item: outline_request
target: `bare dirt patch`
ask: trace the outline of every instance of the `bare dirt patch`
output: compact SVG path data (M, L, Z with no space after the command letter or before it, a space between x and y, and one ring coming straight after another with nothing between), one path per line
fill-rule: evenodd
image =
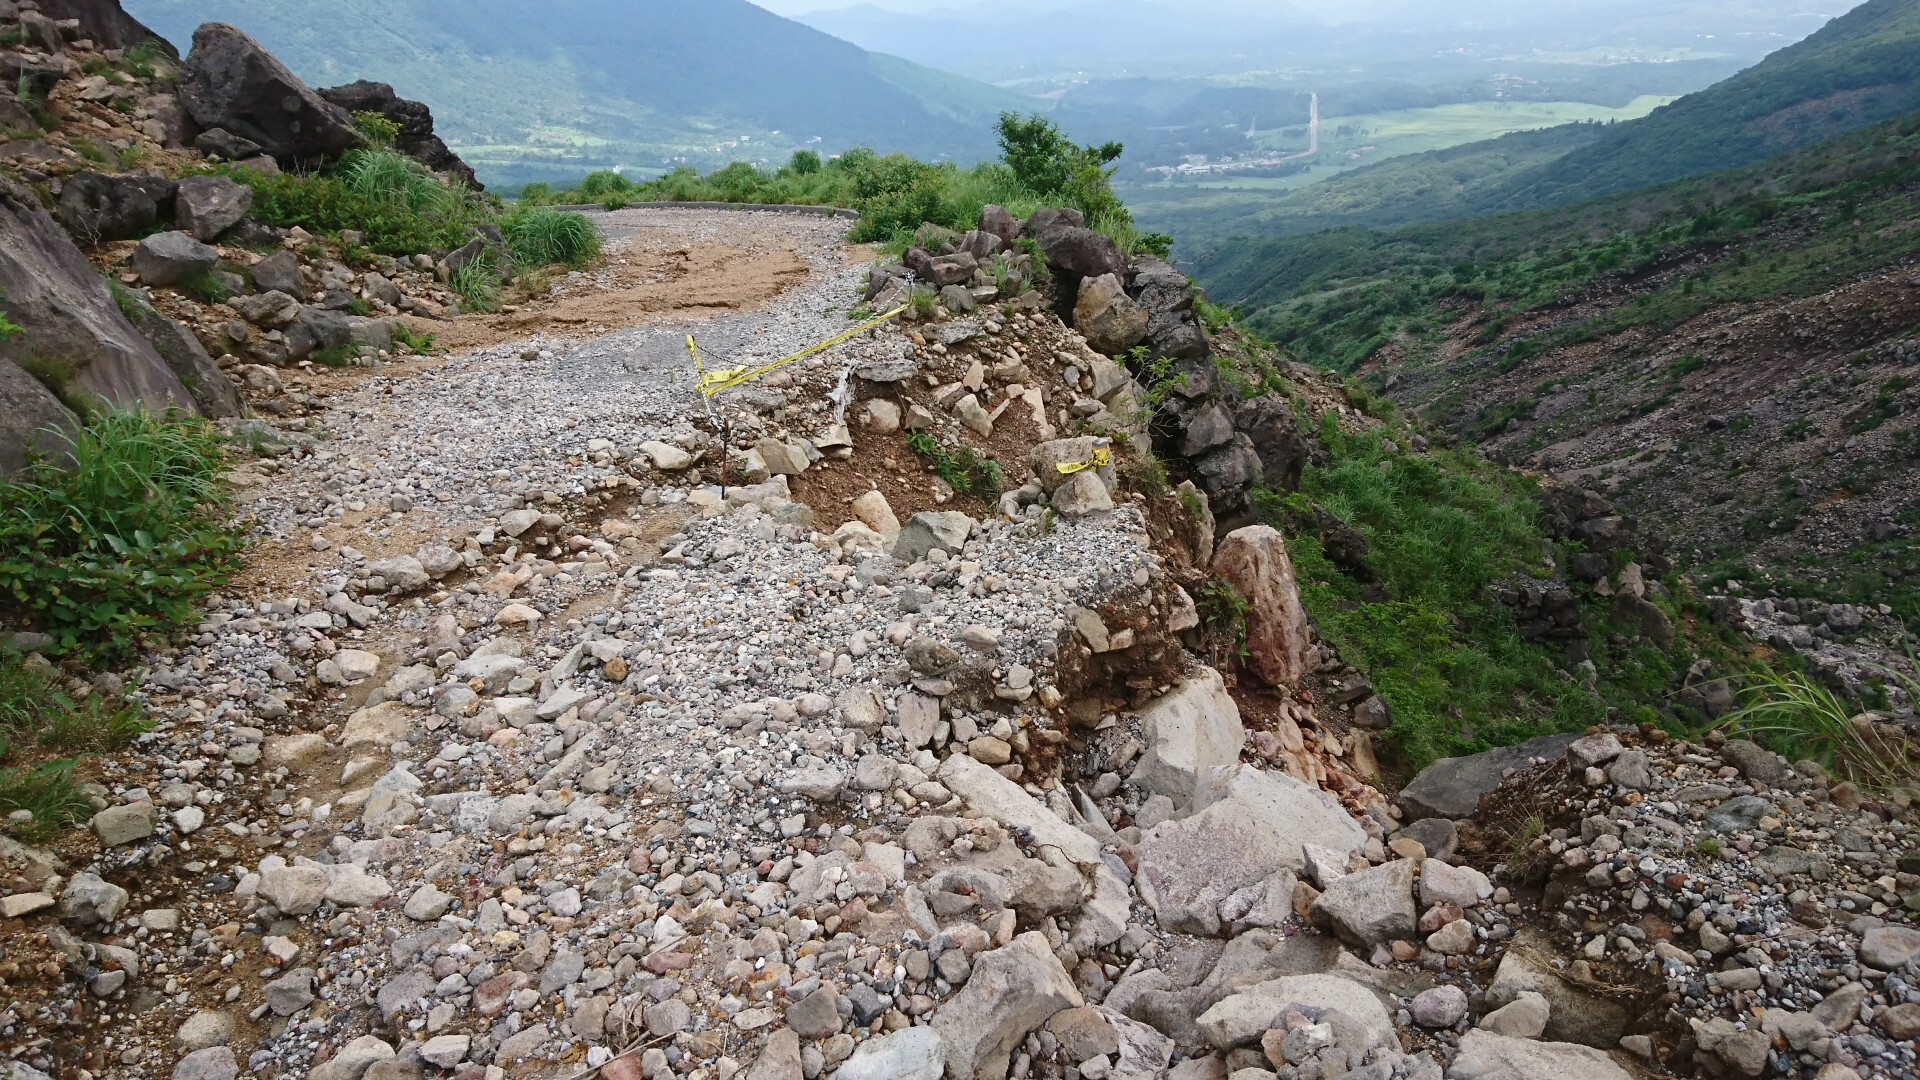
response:
M419 332L434 334L436 345L455 351L523 340L541 335L588 336L637 325L664 315L684 316L752 310L805 281L811 271L797 250L785 246L686 243L685 237L663 230L646 229L610 240L607 264L595 271L565 275L553 281L553 293L515 306L496 315L465 315L449 321L409 320Z

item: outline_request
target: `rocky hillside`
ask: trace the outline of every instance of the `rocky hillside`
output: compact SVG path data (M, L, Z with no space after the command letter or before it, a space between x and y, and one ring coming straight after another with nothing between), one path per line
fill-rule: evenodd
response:
M1397 718L1308 615L1288 538L1242 518L1354 433L1405 438L1403 468L1446 461L1331 379L1209 333L1187 280L1050 210L1020 222L991 206L969 234L927 231L898 267L850 263L834 219L626 210L610 227L779 231L803 250L814 275L764 312L470 352L431 375L384 374L320 406L326 439L242 470L264 575L215 599L198 629L145 658L142 692L157 725L103 771L88 828L45 849L8 844L6 980L19 996L0 1028L15 1076L309 1077L912 1078L1630 1077L1651 1074L1894 1078L1913 1068L1920 896L1908 796L1871 792L1743 741L1619 725L1437 763L1390 797L1375 752ZM689 332L718 367L782 354L832 331L862 298L910 317L701 406L684 379ZM1595 495L1563 499L1562 526L1594 540L1628 530ZM1153 466L1154 443L1185 446L1179 486ZM1534 616L1564 627L1536 589Z
M1608 494L1705 590L1787 601L1784 614L1807 625L1777 639L1847 686L1882 685L1899 701L1905 631L1917 614L1912 583L1908 339L1917 323L1908 296L1915 252L1902 226L1913 202L1912 118L1738 172L1540 214L1499 216L1393 233L1341 233L1297 242L1293 257L1265 267L1287 299L1253 320L1306 355L1349 369L1458 438L1478 442L1518 466ZM1814 634L1838 603L1837 625Z
M0 223L14 378L55 423L101 425L102 401L222 411L244 437L208 446L201 487L143 473L139 461L34 463L6 493L26 517L64 483L104 479L114 503L186 502L179 545L232 517L233 566L122 590L92 636L28 588L0 599L0 1076L207 1080L1010 1080L1616 1080L1659 1075L1894 1080L1920 1065L1920 901L1912 702L1891 692L1872 712L1790 680L1828 710L1729 711L1757 686L1762 648L1854 648L1872 613L1769 599L1700 593L1601 490L1515 475L1415 424L1385 401L1247 335L1167 262L1126 249L1071 209L984 210L965 232L924 226L896 264L846 242L852 223L832 214L642 207L595 215L604 261L554 281L523 257L532 228L367 139L438 155L420 115L357 86L314 93L232 27L204 26L189 57L106 52L29 7L17 19L55 83ZM40 557L55 529L5 523L0 575L79 590L149 556L155 538L114 536L113 557ZM708 259L774 280L646 309L644 292ZM510 284L551 323L444 318ZM466 334L475 344L429 362L391 363L424 326ZM154 169L85 169L93 132L143 149ZM567 306L603 278L619 319ZM767 369L707 397L705 375ZM537 218L559 240L578 222Z

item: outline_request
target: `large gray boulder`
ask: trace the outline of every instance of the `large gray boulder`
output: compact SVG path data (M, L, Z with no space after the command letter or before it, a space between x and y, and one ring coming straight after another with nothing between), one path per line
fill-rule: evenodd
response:
M901 531L892 552L894 558L903 562L911 563L923 558L934 548L938 547L952 554L961 551L975 523L964 512L946 511L929 511L915 514Z
M27 450L18 428L29 434L48 422L58 422L46 398L127 407L141 405L158 413L172 406L196 412L192 395L150 344L132 327L117 306L106 282L25 185L0 177L0 291L7 316L21 331L0 342L0 359L32 374L51 395L33 392L10 375L0 380L7 396L1 403L18 406L28 416L0 419L5 441L0 447L0 462L18 461Z
M947 1046L946 1070L949 1080L963 1080L981 1075L1006 1076L1013 1052L1030 1032L1060 1010L1083 1005L1083 998L1040 932L1030 931L1015 938L1009 945L977 956L965 987L936 1011L931 1025Z
M1149 326L1148 313L1127 295L1119 277L1113 273L1082 279L1074 311L1074 325L1095 351L1111 356L1121 356L1147 337Z
M1631 1075L1600 1050L1587 1046L1556 1042L1544 1042L1502 1035L1475 1028L1461 1037L1459 1053L1447 1074L1450 1080L1537 1080L1546 1076L1559 1080L1628 1080Z
M1433 817L1459 819L1471 816L1476 810L1482 796L1498 787L1506 770L1524 767L1533 757L1556 761L1579 736L1568 734L1548 736L1470 756L1441 759L1420 772L1400 793L1399 804L1411 820Z
M1201 780L1194 793L1196 812L1187 818L1161 823L1146 833L1139 845L1138 889L1166 930L1212 936L1244 916L1241 906L1258 907L1271 894L1285 913L1290 905L1294 874L1305 867L1305 845L1314 844L1345 854L1364 844L1365 833L1336 805L1319 792L1290 777L1238 764L1210 771Z
M128 239L140 236L171 215L176 187L175 182L155 173L141 172L111 176L93 172L79 172L65 179L58 202L60 219L77 241L85 244Z
M1579 988L1540 958L1553 955L1553 943L1530 931L1523 931L1503 956L1486 994L1486 1006L1497 1009L1520 999L1529 992L1542 996L1551 1006L1543 1038L1605 1049L1614 1048L1625 1031L1629 1017L1624 1006L1612 999Z
M179 182L175 198L175 226L203 243L208 243L244 219L253 206L253 189L226 177L214 176L186 178Z
M1111 273L1124 280L1127 273L1127 261L1112 240L1090 229L1071 226L1056 226L1038 235L1038 242L1050 267L1070 276L1074 285L1082 278L1094 278Z
M300 313L284 331L290 358L297 360L306 358L318 351L339 349L353 344L353 320L343 312L308 306L301 308Z
M360 145L347 111L323 99L245 32L224 23L208 23L196 30L178 93L196 123L205 128L219 128L254 142L284 167L306 167L320 164Z
M1254 984L1221 1000L1198 1018L1198 1028L1212 1047L1224 1051L1257 1041L1289 1006L1299 1005L1314 1009L1338 1011L1359 1024L1370 1047L1398 1047L1392 1016L1372 990L1353 980L1334 974L1310 974L1283 977Z
M1131 779L1144 790L1169 797L1178 807L1190 803L1200 777L1209 770L1236 763L1247 738L1238 709L1218 672L1205 667L1138 712L1148 748Z
M23 468L31 453L58 454L65 445L62 433L71 434L78 427L75 415L44 385L10 361L0 359L0 476Z
M304 298L308 292L302 277L300 260L296 253L288 250L281 250L261 260L250 269L249 275L255 287L264 293L277 291L297 299Z
M933 1027L921 1026L906 1028L863 1042L834 1075L837 1080L943 1080L946 1062L946 1048L938 1032Z
M1413 861L1404 859L1341 877L1330 883L1311 908L1315 920L1328 926L1347 944L1364 948L1414 936L1418 914L1413 895Z
M120 309L137 332L149 343L188 390L202 415L212 418L244 417L248 414L237 388L208 353L197 337L184 326L160 313L141 292L130 289L115 289Z
M99 49L124 49L140 43L152 43L171 55L174 49L161 36L128 14L117 0L39 0L38 7L40 13L54 20L76 19L79 24L79 37L91 39Z
M144 238L135 250L131 260L131 267L143 283L152 286L173 286L210 271L218 264L219 253L185 232L169 231Z

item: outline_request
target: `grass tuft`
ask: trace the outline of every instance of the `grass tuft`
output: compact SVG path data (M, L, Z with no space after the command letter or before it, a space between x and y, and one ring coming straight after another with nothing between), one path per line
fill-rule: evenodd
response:
M91 661L110 660L132 654L149 638L197 623L197 601L226 583L237 567L243 539L226 521L231 507L221 437L198 418L110 410L96 414L69 442L62 457L36 459L14 477L0 481L0 555L0 609L10 609L55 638L55 652Z
M1920 762L1901 741L1883 736L1870 717L1860 714L1835 692L1798 672L1783 673L1761 668L1742 691L1744 704L1721 720L1720 729L1751 736L1790 756L1815 759L1832 771L1872 790L1885 791L1920 784Z
M502 230L515 260L520 266L530 268L562 264L576 269L586 266L601 254L602 238L596 226L583 215L543 206L519 208L502 222Z

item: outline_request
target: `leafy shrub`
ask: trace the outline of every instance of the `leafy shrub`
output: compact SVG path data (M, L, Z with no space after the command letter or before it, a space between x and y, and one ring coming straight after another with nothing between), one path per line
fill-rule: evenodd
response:
M620 174L609 170L604 170L589 174L584 178L575 192L587 202L599 200L610 194L631 191L634 186L631 181Z
M1131 217L1110 186L1113 170L1107 167L1125 152L1120 142L1110 142L1098 147L1075 145L1054 124L1038 113L1023 117L1013 113L1002 113L997 124L1003 159L1021 185L1042 199L1077 208L1091 221L1103 218L1131 222Z
M164 417L136 411L98 413L70 440L64 460L37 459L12 479L0 480L0 503L9 509L0 519L0 603L17 609L55 638L57 651L95 661L125 656L147 637L197 623L196 601L229 581L244 541L226 520L231 505L220 438L204 421L170 414Z
M602 246L601 236L594 224L581 214L544 207L518 208L502 222L502 231L517 263L526 267L544 267L555 263L577 268L584 266L600 255Z
M352 115L352 126L367 146L375 150L390 149L397 141L401 131L400 125L380 113L372 111L358 111Z

